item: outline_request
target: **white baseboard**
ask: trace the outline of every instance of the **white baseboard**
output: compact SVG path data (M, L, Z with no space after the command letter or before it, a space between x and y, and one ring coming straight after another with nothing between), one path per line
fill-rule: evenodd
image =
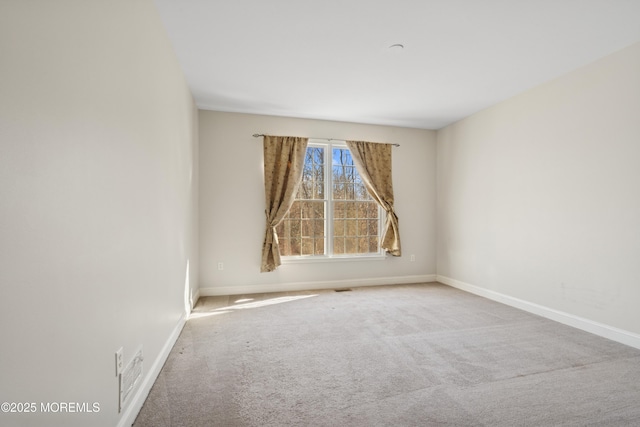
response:
M193 309L197 303L197 302L201 295L200 290L199 288L193 292L191 300L191 305L190 309L193 310Z
M122 415L116 427L130 427L134 422L159 374L182 330L186 322L186 317L184 314L178 322L162 348L159 354L147 372L143 381Z
M516 298L497 292L463 282L444 276L437 275L436 281L452 287L490 299L561 323L635 348L640 349L640 335L580 317Z
M282 283L230 286L210 287L200 288L199 296L215 296L238 295L273 292L302 291L338 288L389 285L432 282L436 281L436 274L430 274L428 275L419 275L392 277L387 277L363 279L305 282Z

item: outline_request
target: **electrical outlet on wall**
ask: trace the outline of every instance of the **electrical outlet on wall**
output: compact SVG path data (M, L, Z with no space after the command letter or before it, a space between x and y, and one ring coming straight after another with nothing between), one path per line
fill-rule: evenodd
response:
M224 266L223 262L218 262L218 270L224 270Z

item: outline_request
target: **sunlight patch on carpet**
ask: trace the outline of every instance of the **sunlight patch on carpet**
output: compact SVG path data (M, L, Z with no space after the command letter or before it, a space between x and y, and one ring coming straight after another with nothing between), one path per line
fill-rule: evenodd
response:
M196 312L192 312L188 319L200 318L223 314L229 313L238 310L252 309L299 300L317 296L317 294L307 295L287 296L255 301L250 298L237 300L235 304L229 306L217 308L213 310L202 312L203 311Z

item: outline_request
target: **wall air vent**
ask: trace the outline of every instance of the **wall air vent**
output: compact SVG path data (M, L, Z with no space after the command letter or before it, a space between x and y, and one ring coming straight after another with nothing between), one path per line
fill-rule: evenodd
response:
M134 393L142 378L143 368L143 353L141 348L133 359L119 376L119 393L120 397L119 404L119 412L122 412L123 409L130 400Z

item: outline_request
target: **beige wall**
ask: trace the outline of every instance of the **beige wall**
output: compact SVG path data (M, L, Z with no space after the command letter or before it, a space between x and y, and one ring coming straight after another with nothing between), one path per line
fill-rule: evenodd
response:
M200 283L202 294L259 292L332 286L334 280L351 285L423 281L426 276L435 274L435 131L325 121L206 111L200 111ZM399 214L404 257L396 258L390 257L382 261L361 261L321 263L288 264L271 273L260 273L260 259L265 227L262 157L262 139L251 137L255 133L364 140L397 143L402 146L393 149L393 174L397 214ZM224 270L217 270L218 262L224 263ZM415 254L416 261L410 262L410 254Z
M640 47L639 43L440 130L438 136L438 275L458 282L525 301L635 334L640 333L640 195Z
M184 321L191 295L197 291L197 111L151 0L73 1L0 1L0 222L0 400L10 402L98 402L99 413L0 414L0 425L52 426L113 426L132 422L136 405L130 405L124 415L118 413L118 383L115 373L115 351L123 346L125 363L129 362L138 348L144 348L145 387L149 387L166 346Z

